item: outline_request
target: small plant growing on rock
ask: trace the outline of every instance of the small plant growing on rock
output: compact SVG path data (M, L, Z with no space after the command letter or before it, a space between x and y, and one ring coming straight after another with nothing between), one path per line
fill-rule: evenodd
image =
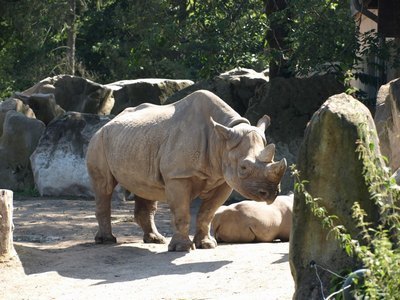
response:
M329 234L333 234L347 254L356 258L366 270L363 281L356 284L353 294L356 298L371 299L400 299L400 250L399 245L400 219L399 215L400 189L391 175L389 168L381 168L377 162L383 158L376 155L374 151L375 144L371 142L371 134L362 134L366 130L362 130L363 123L359 128L359 138L356 151L359 155L359 159L363 162L363 174L373 201L380 210L380 217L379 224L374 225L366 221L367 214L357 201L352 206L352 216L361 233L357 238L351 236L345 227L341 225L337 216L329 215L326 209L319 205L319 198L313 198L306 189L307 181L301 180L299 171L293 165L291 167L295 182L295 192L303 195L306 202L313 214L321 220L323 227L329 230Z

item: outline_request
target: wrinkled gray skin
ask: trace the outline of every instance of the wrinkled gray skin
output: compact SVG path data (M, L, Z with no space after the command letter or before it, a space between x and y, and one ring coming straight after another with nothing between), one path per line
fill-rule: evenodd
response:
M273 202L278 193L280 181L286 169L286 159L273 163L275 148L273 144L266 146L264 131L269 124L269 117L265 116L259 121L257 127L251 125L217 96L207 91L196 91L178 102L163 106L145 104L126 109L103 127L91 138L87 153L87 166L96 198L96 217L100 226L95 238L96 243L117 242L111 231L111 195L117 182L135 195L135 221L144 229L144 242L165 243L165 238L158 232L154 222L154 217L157 207L157 201L166 201L172 213L174 229L174 234L168 247L168 251L188 251L195 248L213 248L217 245L216 241L210 234L210 224L215 212L226 200L234 188L246 197L261 201ZM189 239L190 203L196 197L203 199L197 218L196 231L193 242Z

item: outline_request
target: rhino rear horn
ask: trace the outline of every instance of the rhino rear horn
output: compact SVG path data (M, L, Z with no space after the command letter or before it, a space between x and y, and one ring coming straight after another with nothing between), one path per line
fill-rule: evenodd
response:
M286 171L287 166L287 162L285 158L281 160L267 165L265 172L265 175L269 181L279 184L283 176Z
M257 158L259 161L268 163L272 162L275 154L275 144L269 144L258 154Z
M270 126L271 122L270 117L268 115L264 115L263 117L259 119L257 123L257 127L263 132L265 132L266 129Z

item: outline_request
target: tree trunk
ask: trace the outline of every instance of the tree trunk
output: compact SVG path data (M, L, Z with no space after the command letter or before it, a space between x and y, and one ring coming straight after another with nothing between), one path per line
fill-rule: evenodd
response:
M66 19L67 27L67 69L70 73L71 75L75 75L75 56L76 34L76 0L69 0L68 2L69 6L67 15Z
M0 192L0 262L8 260L13 257L16 253L13 246L13 192L10 190L6 190L2 189Z
M274 52L274 59L270 61L269 72L269 78L282 77L293 77L289 69L289 62L284 57L283 53L288 46L285 40L287 38L288 32L286 26L279 21L277 21L273 18L273 14L285 10L287 7L287 0L264 0L265 7L265 11L267 16L270 20L270 27L267 31L265 38L270 49L270 51Z

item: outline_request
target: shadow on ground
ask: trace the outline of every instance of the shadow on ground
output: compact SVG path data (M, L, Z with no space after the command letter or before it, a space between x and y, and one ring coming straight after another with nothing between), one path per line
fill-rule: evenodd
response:
M55 271L61 276L80 279L86 279L101 280L100 284L129 281L157 276L170 275L183 275L194 272L203 273L207 273L212 272L232 262L228 260L194 262L179 264L174 261L187 254L182 252L154 252L148 249L136 247L132 243L111 245L97 245L93 243L84 243L65 248L51 249L40 249L23 245L16 245L15 247L26 275Z

